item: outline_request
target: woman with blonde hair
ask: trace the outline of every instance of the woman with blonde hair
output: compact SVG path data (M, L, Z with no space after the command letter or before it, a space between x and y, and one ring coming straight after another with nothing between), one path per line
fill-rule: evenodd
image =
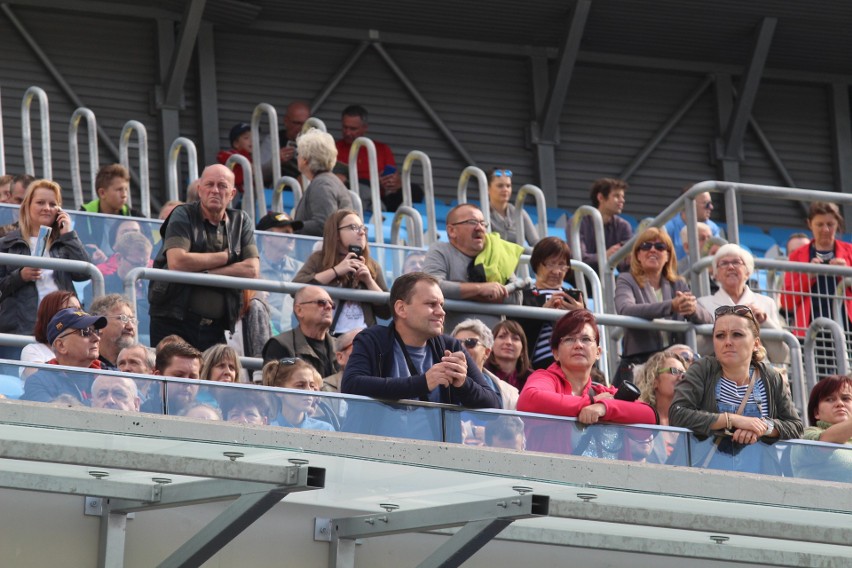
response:
M89 262L89 257L81 241L72 229L70 216L61 209L62 202L61 187L54 182L43 178L32 182L28 187L20 207L19 229L11 232L0 240L0 253L39 256ZM0 332L18 334L33 334L38 305L45 296L57 290L73 291L73 280L88 280L89 275L28 267L0 265ZM42 226L52 229L44 244L44 250L36 250ZM3 348L0 354L17 359L20 354L20 348Z
M383 276L381 268L370 256L369 246L367 242L367 229L356 212L350 209L342 209L332 213L325 224L322 249L313 253L294 277L294 282L328 286L386 292L388 289ZM351 301L341 301L336 307L330 333L336 335L376 324L376 315L382 318L390 317L390 308L385 304L373 304Z
M649 320L662 318L699 324L713 322L710 313L698 304L688 285L677 273L677 262L672 241L665 229L653 227L647 229L639 235L631 253L629 273L621 273L616 282L615 305L617 313ZM665 349L668 345L685 342L683 335L626 328L624 333L622 357L614 382L617 386L624 380L631 380L633 366L644 362L654 353Z

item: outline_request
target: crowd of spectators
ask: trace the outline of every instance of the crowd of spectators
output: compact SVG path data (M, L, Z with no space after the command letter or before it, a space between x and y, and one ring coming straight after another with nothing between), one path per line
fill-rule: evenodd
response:
M517 227L510 169L492 169L488 175L491 225L474 203L459 204L446 214L447 240L409 255L385 302L331 299L329 287L388 293L384 268L371 257L366 225L352 205L353 195L334 170L338 161L347 160L354 140L367 133L368 115L364 107L348 107L342 114L342 139L314 129L301 133L311 109L298 101L287 108L279 157L267 151L263 169L278 158L286 175L301 176L307 187L293 214L268 213L254 227L248 214L231 207L241 188L241 171L223 165L234 152L252 158L251 127L243 122L230 131L231 148L205 168L186 203L171 202L158 235L148 233L128 204L130 174L119 165L106 166L97 174L97 198L81 208L89 214L74 222L62 208L62 189L53 181L0 176L0 201L20 204L19 218L0 239L0 252L87 261L104 274L106 295L82 303L73 282L88 276L58 270L0 265L0 332L35 335L35 342L22 350L2 346L4 358L19 361L24 400L71 403L123 412L164 412L193 418L291 427L432 439L446 435L413 407L405 413L292 391L337 392L390 401L436 402L472 409L501 409L575 418L580 423L644 424L687 427L707 443L697 459L702 466L751 471L770 471L778 457L766 444L801 437L838 443L852 441L852 379L837 376L817 383L807 410L812 427L805 432L782 369L791 358L784 342L759 339L760 328L782 330L787 325L776 301L749 288L755 258L740 245L724 244L709 192L695 197L700 254L712 256L713 294L697 298L681 274L689 259L685 213L661 227L644 228L637 236L622 215L628 187L623 180L604 178L594 181L589 194L602 219L607 260L630 241L632 249L617 269L614 310L621 315L713 325L713 334L691 351L676 333L625 328L619 365L609 378L600 372L601 332L571 269L571 251L566 239L539 234L525 210ZM496 420L462 419L458 436L465 444L571 453L601 442L557 421L543 422L502 415ZM788 243L791 261L849 266L852 246L836 238L844 222L835 204L814 202L807 220L814 239ZM306 284L291 296L197 284L137 281L135 306L124 295L124 279L131 270L150 266L177 271ZM838 291L837 277L787 272L780 307L803 321L834 315L827 299ZM631 436L608 455L666 463L676 451L677 435L665 430L657 436ZM563 311L561 318L506 317L491 308L475 314L445 311L444 298ZM401 186L391 148L376 142L384 207L393 211ZM580 224L581 259L599 270L593 220L587 215ZM531 251L532 285L515 278L524 247L515 243L520 228ZM295 259L293 233L323 237L310 257ZM240 357L261 357L264 368L253 374L241 367ZM359 184L369 183L366 152L357 155ZM225 388L214 383L254 383L273 390ZM851 304L846 302L840 323L848 330ZM137 375L160 375L180 380L164 383ZM57 364L63 370L25 366L29 363ZM73 372L73 368L113 371L105 374ZM111 215L108 225L96 220L99 214Z

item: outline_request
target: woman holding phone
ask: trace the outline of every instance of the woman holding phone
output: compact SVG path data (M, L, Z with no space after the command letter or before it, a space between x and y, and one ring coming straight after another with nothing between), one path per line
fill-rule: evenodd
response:
M367 228L355 211L348 209L340 209L331 214L325 223L322 249L313 253L294 277L293 282L378 291L388 291L387 287L379 265L371 258L367 241ZM331 331L334 335L376 324L376 316L384 318L390 317L390 308L385 304L375 305L361 302L343 301L336 306Z
M41 179L33 181L28 187L20 207L19 228L0 239L0 253L33 256L43 256L88 262L89 258L84 246L71 227L70 217L61 209L62 199L60 186L53 181ZM28 267L0 265L0 332L18 334L33 334L38 305L43 297L57 290L73 291L73 280L88 280L88 275ZM2 354L8 358L19 358L21 348L0 348ZM42 245L39 238L42 227L49 228L49 234L42 234ZM45 246L42 252L36 251L37 246Z

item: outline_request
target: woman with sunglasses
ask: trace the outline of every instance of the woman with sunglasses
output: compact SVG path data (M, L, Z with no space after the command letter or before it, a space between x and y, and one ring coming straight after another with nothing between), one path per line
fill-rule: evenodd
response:
M367 239L367 229L356 212L350 209L341 209L332 213L326 221L323 238L323 248L311 255L293 279L294 282L336 287L360 289L383 292L388 291L381 268L371 257ZM376 316L383 318L390 318L390 308L385 304L372 304L347 300L339 302L333 318L330 333L336 335L376 324Z
M510 201L512 193L512 171L505 169L492 169L488 175L488 189L492 232L497 232L504 240L522 245L526 244L518 241L518 233L515 220L516 208ZM530 246L534 246L540 239L535 225L526 211L522 209L521 216L524 227L525 240Z
M691 366L684 377L676 386L669 414L671 425L691 429L703 443L692 450L692 465L729 470L771 473L778 473L777 454L773 448L756 442L760 440L771 443L780 439L798 438L804 429L782 376L764 360L765 352L759 338L759 326L751 309L745 305L721 306L716 310L713 331L714 355L703 358Z
M698 304L688 285L677 273L677 263L672 242L664 229L652 227L647 229L638 237L631 254L630 272L620 274L616 282L615 305L617 313L649 320L658 319L668 319L691 322L696 324L710 323L712 319L709 312ZM625 328L621 361L613 383L617 385L632 378L632 366L643 363L653 354L674 343L684 343L683 334L667 333Z
M485 379L491 383L494 390L500 393L502 401L502 409L515 411L519 394L519 389L500 378L486 368L485 364L492 352L494 344L494 337L492 332L481 320L471 318L462 321L452 330L452 336L460 341L466 350L482 373Z
M762 294L756 294L749 287L747 283L754 271L754 258L748 251L733 243L722 245L713 257L712 272L720 288L715 294L701 297L697 300L709 313L724 305L746 305L750 307L761 328L780 330L784 328L777 305L773 299ZM772 363L781 364L789 361L789 348L782 340L770 340L765 343L768 358ZM713 351L712 340L706 336L698 336L698 350L701 355L710 355Z
M669 411L676 386L686 373L687 365L678 355L668 350L657 353L650 357L640 370L636 370L634 374L636 386L641 390L639 400L648 404L655 409L658 415L660 425L669 426ZM651 452L653 459L649 456L649 460L658 463L665 463L677 443L677 435L670 432L661 432L659 436L655 436Z

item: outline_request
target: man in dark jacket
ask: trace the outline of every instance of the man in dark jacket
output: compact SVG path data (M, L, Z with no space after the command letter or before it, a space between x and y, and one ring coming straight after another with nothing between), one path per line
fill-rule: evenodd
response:
M342 380L341 392L389 400L412 399L458 405L473 408L500 408L500 395L488 386L477 366L462 347L459 341L442 333L444 322L443 296L437 279L425 273L413 272L396 279L390 293L393 321L389 327L378 325L368 328L357 335ZM346 428L367 433L440 440L440 416L436 412L437 423L424 415L424 410L397 406L385 415L376 408L352 410Z

